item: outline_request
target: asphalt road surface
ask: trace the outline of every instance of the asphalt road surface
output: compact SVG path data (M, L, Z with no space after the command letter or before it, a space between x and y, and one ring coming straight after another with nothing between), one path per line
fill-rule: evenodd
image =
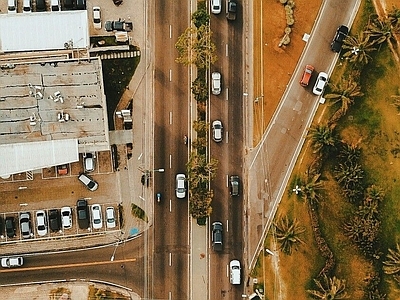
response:
M190 126L188 120L190 105L190 78L188 68L175 62L178 53L175 48L175 43L180 35L190 24L190 2L155 1L155 69L154 88L155 92L154 105L154 165L163 167L165 172L154 177L154 192L162 193L162 202L155 204L154 215L154 241L152 299L189 299L189 263L188 198L178 199L175 194L175 178L177 173L186 173L185 165L188 159L188 147L184 143L183 135L189 135Z
M210 67L210 73L217 71L222 74L222 93L217 96L210 94L209 109L210 124L214 120L218 119L222 121L224 128L224 137L222 142L217 143L212 140L212 133L210 129L210 149L211 157L219 160L217 175L211 184L214 194L212 205L212 213L210 219L210 226L215 221L222 221L224 228L224 247L221 253L214 252L210 247L209 274L209 299L240 299L242 294L243 286L234 286L230 284L228 267L230 260L235 259L242 261L243 249L243 180L243 130L243 78L237 74L243 74L242 36L243 28L243 9L240 1L238 4L238 12L236 21L227 21L225 14L225 1L223 1L222 13L218 15L211 14L211 29L213 33L213 41L216 45L216 52L218 59L215 64ZM241 182L240 188L241 192L239 197L231 197L229 193L229 175L239 175Z
M262 224L264 231L262 235L254 230L259 224L254 224L252 218L248 219L249 238L247 244L249 255L249 264L250 268L255 264L258 253L261 248L265 235L272 221L281 198L286 188L287 183L304 141L305 136L316 111L320 97L312 95L312 88L319 72L323 71L330 75L338 55L330 50L330 44L338 26L345 24L350 24L358 6L358 1L335 0L323 1L321 10L305 49L281 102L271 121L261 142L249 157L249 181L252 185L248 192L249 202L257 203L255 207L262 207ZM299 81L306 64L311 64L315 67L315 71L307 88L300 87Z

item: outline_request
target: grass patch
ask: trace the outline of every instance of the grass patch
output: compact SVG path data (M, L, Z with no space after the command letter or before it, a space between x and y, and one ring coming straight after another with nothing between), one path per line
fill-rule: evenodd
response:
M341 139L350 144L359 145L362 150L360 162L365 173L364 182L366 187L373 184L385 189L385 198L381 204L379 218L382 223L379 238L379 246L382 253L374 262L367 260L354 243L344 234L343 225L357 208L345 200L337 183L333 177L332 171L335 161L324 162L322 178L325 182L323 197L318 209L318 213L322 234L334 255L336 264L331 276L346 280L346 290L349 295L349 299L358 300L366 299L365 290L368 278L377 270L383 279L378 289L390 299L400 299L399 287L389 276L382 274L381 266L389 248L395 248L396 243L400 243L400 220L399 215L400 181L400 134L398 109L393 105L394 100L391 96L399 94L400 84L397 66L388 47L383 46L373 56L373 60L368 67L363 69L361 81L363 97L355 98L356 102L342 119L336 128ZM252 275L262 280L264 274L268 274L264 283L267 299L274 299L278 293L284 299L310 299L305 290L317 288L312 281L324 265L324 261L315 245L306 205L302 204L292 192L285 194L277 211L276 220L285 214L300 221L307 229L303 236L304 244L290 256L286 256L279 252L279 263L278 267L271 256L260 255L258 264ZM313 156L307 139L304 145L293 173L288 190L292 189L311 164ZM370 14L374 12L372 1L365 0L352 30L352 34L363 30ZM340 60L330 79L332 83L337 84L341 78L347 78L351 68L346 61ZM334 108L328 102L317 114L316 119L328 119ZM271 233L265 241L265 246L271 249L274 243Z
M127 300L131 299L130 297L117 292L107 289L101 289L97 288L90 284L89 289L89 295L88 299L95 299L100 300L105 299L109 300L114 299L123 300Z
M144 210L138 206L132 203L131 206L131 212L133 216L138 218L146 222L148 222L148 218Z
M69 297L67 298L70 299L71 293L72 292L68 289L63 287L61 287L54 289L50 290L49 294L49 298L50 300L54 300L59 299L65 294Z

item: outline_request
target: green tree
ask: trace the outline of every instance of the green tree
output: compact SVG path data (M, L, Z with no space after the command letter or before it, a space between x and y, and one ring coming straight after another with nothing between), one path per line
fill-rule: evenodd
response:
M274 224L275 228L275 232L278 243L279 241L281 251L287 255L291 255L293 248L297 250L297 244L304 243L299 236L305 231L305 227L299 225L298 221L295 218L292 222L287 216L281 218Z
M393 275L400 273L400 246L398 243L395 250L389 248L388 250L389 252L386 257L388 259L382 263L385 265L383 267L383 269L386 274Z
M198 28L202 25L208 25L210 20L210 16L207 11L203 8L202 8L200 9L199 9L192 14L192 18L191 18L195 26Z
M378 50L374 46L374 42L370 40L368 35L362 32L357 36L347 36L344 42L343 46L344 52L343 57L348 58L350 62L362 64L368 64L372 58L369 54L373 51Z
M342 143L341 146L339 153L339 158L340 158L342 162L347 162L356 163L358 162L360 158L361 152L360 148L356 145L346 144L348 143Z
M320 174L317 174L311 175L309 173L304 183L301 184L300 190L301 197L304 201L309 203L312 207L316 205L320 202L321 198L320 193L323 188L323 181L320 180Z
M369 23L365 32L368 35L370 40L375 44L381 44L389 40L393 39L393 34L391 22L388 18L382 18L376 17L371 19Z
M338 116L334 117L335 120L346 114L349 108L354 102L354 98L363 96L364 95L361 91L361 87L357 81L356 82L352 76L347 79L343 79L338 85L331 84L332 89L332 93L328 94L324 96L326 99L330 99L334 100L332 104L341 103L341 107L338 111Z
M393 6L391 10L388 13L388 18L391 24L395 30L397 32L400 28L400 9Z
M313 125L310 129L307 136L311 139L312 146L314 149L314 153L318 153L327 154L331 152L335 149L336 145L337 139L332 129L327 125L317 124L319 125Z
M208 92L209 92L207 84L205 79L203 76L199 76L192 82L192 86L191 89L193 94L196 101L204 102L208 100Z
M209 24L199 26L199 28L195 27L190 27L185 30L185 32L180 35L175 45L176 48L179 54L179 58L176 58L176 62L186 65L194 64L199 68L209 68L209 65L213 63L217 60L217 56L215 55L216 45L211 41L212 33Z
M313 279L318 289L319 290L307 290L307 292L317 299L327 300L344 299L348 298L346 291L345 293L346 284L345 280L342 280L335 277L331 278L327 277L324 273L322 280Z

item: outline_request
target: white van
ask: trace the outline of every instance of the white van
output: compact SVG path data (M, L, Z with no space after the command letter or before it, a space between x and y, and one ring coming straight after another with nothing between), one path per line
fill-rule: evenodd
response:
M23 0L23 13L30 13L32 12L31 5L31 0Z
M8 13L13 14L17 12L17 1L15 0L8 0Z
M60 9L60 4L59 0L51 0L51 11L59 11Z
M240 262L237 260L233 260L231 261L230 262L230 283L234 285L239 285L241 282L241 273Z

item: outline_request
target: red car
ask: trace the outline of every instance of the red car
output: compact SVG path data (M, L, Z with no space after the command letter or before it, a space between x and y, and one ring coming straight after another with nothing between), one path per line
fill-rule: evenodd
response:
M302 78L301 77L300 85L304 87L308 86L310 79L314 70L314 67L311 65L306 65Z

